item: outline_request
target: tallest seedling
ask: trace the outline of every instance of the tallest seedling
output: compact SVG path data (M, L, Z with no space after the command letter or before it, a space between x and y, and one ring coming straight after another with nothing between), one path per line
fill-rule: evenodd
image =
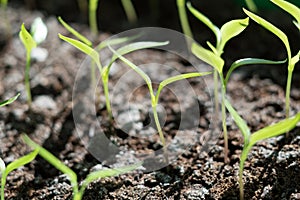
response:
M288 68L288 74L286 88L286 117L288 118L290 114L290 95L292 76L295 64L299 61L300 52L299 50L298 54L293 57L292 56L290 45L288 39L288 38L285 33L269 22L255 14L245 9L244 8L244 12L254 21L262 26L266 29L271 32L275 35L283 42L287 52ZM296 26L300 29L300 9L295 6L294 6L283 1L273 0L274 4L276 1L276 3L290 12L297 20L297 22L295 22Z
M220 79L222 87L221 86L222 98L222 124L224 136L224 159L226 163L228 160L228 143L226 121L226 109L224 103L226 89L223 72L223 68L225 63L221 56L223 53L224 48L227 42L234 37L240 34L248 25L249 20L248 18L242 19L238 19L230 21L224 24L220 29L216 26L205 16L196 9L192 7L189 2L187 5L192 14L201 21L208 27L210 28L215 35L216 39L216 44L214 47L208 40L207 44L210 50L206 49L201 46L194 43L192 46L192 50L193 54L202 60L210 65L215 69L214 72L215 88L214 93L215 103L217 116L218 118L218 109L219 111L218 104L218 75Z
M89 23L91 32L95 35L99 34L98 33L97 16L97 10L98 4L98 0L90 0L89 3Z

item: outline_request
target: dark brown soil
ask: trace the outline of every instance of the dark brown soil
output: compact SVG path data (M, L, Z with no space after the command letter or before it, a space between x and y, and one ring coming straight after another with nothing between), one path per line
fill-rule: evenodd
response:
M12 31L12 38L1 41L0 66L0 95L1 101L21 92L19 99L11 105L1 108L0 117L1 158L8 163L29 152L30 148L25 145L21 138L21 133L26 133L32 138L55 155L78 174L79 180L83 180L90 171L107 166L95 159L85 148L78 136L75 127L72 111L72 92L76 73L84 57L79 51L58 39L57 33L67 34L54 17L44 19L49 29L49 34L46 41L39 46L46 49L49 54L47 60L42 62L33 61L31 71L31 83L33 98L33 104L31 109L27 106L24 88L25 51L18 37L19 25L24 21L27 25L31 23L35 17L42 15L21 9L14 9L8 8ZM84 199L228 199L239 199L238 175L239 159L243 145L243 140L239 131L230 117L228 117L229 143L229 151L230 163L224 165L223 143L222 134L213 141L207 141L207 148L203 149L204 143L201 139L209 133L211 103L207 103L207 92L199 91L199 104L202 111L197 131L199 140L193 142L189 150L182 154L168 166L156 171L144 173L140 170L115 177L102 179L91 184L85 192ZM290 134L288 138L282 136L261 142L254 146L245 164L244 176L245 190L245 199L300 199L300 129L298 125ZM233 74L228 86L228 96L234 106L247 122L252 132L285 118L284 102L285 98L285 69L274 70L270 74L270 68L249 67L239 70ZM5 188L5 199L71 199L72 195L71 185L66 176L62 174L41 158L37 157L35 161L9 174ZM177 57L164 52L151 50L130 54L129 59L138 64L153 60L161 64L172 63L179 71L184 72L191 70L190 66ZM115 140L120 145L140 152L155 150L161 147L157 136L145 140L126 134L122 136L122 132L114 135ZM167 118L165 130L171 139L178 124L176 102L171 92L167 92L162 95L162 101L167 113L173 113ZM291 95L292 115L300 111L300 101L299 74L295 73ZM88 27L76 24L76 28L85 35L89 35ZM212 89L212 77L207 77L206 82L208 91ZM149 120L146 112L139 122L146 125ZM136 92L136 98L145 93L145 87ZM97 40L102 41L110 35L102 33ZM110 84L114 85L117 79L113 77ZM107 117L105 111L102 107L103 118Z

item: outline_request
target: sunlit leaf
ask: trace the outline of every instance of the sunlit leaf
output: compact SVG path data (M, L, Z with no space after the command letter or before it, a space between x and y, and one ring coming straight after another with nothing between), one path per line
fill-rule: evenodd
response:
M0 107L10 104L16 100L20 95L20 93L17 94L17 95L11 98L0 103Z
M187 4L187 6L188 8L193 15L203 23L214 33L217 40L217 44L219 44L221 37L220 29L211 22L209 18L208 18L200 12L193 7L189 1Z
M69 25L59 16L58 19L59 22L71 33L81 41L87 45L91 47L92 46L92 42L89 40L84 36L77 31Z
M30 34L26 29L24 23L23 23L21 27L21 29L19 33L19 38L20 38L22 42L25 47L28 54L30 53L32 49L36 47L36 43Z
M249 137L251 133L251 132L245 121L243 120L227 99L225 99L224 102L227 109L231 115L235 122L238 127L242 133L244 138L244 142L246 146L247 145L249 141Z
M240 59L234 62L229 69L226 75L225 81L224 82L226 86L227 84L232 72L237 68L243 66L251 65L266 64L282 64L286 62L286 60L280 61L275 61L263 59L255 58L242 58L244 59Z
M288 38L285 33L284 33L279 29L275 26L269 22L255 14L245 9L243 9L246 14L253 20L278 37L284 44L286 48L288 56L288 62L290 62L291 58L291 52L289 43Z
M252 146L256 143L261 140L265 140L265 139L274 137L285 133L293 129L297 124L300 120L300 113L299 113L293 117L291 117L287 119L285 119L277 123L264 128L257 131L250 136L250 141L249 145Z
M84 53L90 56L97 65L98 67L101 66L100 62L99 55L96 51L84 43L74 39L64 36L60 34L58 34L61 39L67 42L75 47Z
M300 19L300 9L298 7L291 3L287 1L281 0L271 0L271 2L272 2L287 12L291 15L296 19L298 26L297 26L299 29Z
M192 51L194 55L203 61L210 65L214 68L220 73L222 73L223 68L224 64L224 60L220 57L216 55L212 52L195 43L193 43L192 46Z
M244 18L246 19L240 19L232 20L226 23L222 26L220 32L221 30L221 42L219 46L220 49L223 49L225 45L229 40L238 35L248 26L249 22L249 18Z

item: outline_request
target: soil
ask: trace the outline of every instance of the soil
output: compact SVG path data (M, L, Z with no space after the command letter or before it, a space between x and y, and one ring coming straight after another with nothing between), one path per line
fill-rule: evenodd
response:
M72 110L72 94L76 73L85 56L77 50L59 39L56 33L68 34L58 23L55 17L48 16L44 18L49 30L48 38L40 46L48 51L48 58L43 61L33 60L31 70L31 84L33 99L32 108L28 107L24 90L25 51L18 37L20 23L31 24L34 18L43 14L18 8L7 8L13 37L1 41L0 66L0 96L2 101L21 91L21 96L13 104L1 108L0 117L1 157L7 164L32 150L21 140L21 134L25 133L52 153L78 174L79 181L83 180L90 171L116 165L106 162L99 162L86 149L76 130ZM201 116L197 120L199 124L196 131L198 140L194 141L188 150L181 154L168 166L151 172L145 172L141 169L115 177L102 179L94 182L87 188L83 199L230 199L239 199L238 178L239 159L243 145L243 139L232 119L228 116L229 144L229 164L224 164L223 143L222 135L218 132L218 137L203 141L202 138L210 134L211 113L212 105L208 100L213 81L211 75L205 79L208 88L197 93ZM300 128L298 125L287 137L281 136L263 141L254 146L245 164L244 176L245 190L245 199L300 199ZM285 90L286 70L280 66L275 70L264 67L249 67L236 71L229 80L227 95L234 106L246 121L253 132L285 118ZM10 173L5 188L5 199L72 199L72 190L68 178L38 156L33 162ZM140 138L133 133L140 133L131 126L132 134L126 134L116 126L110 134L112 139L120 146L139 152L150 152L161 148L158 136ZM137 64L153 60L162 64L172 63L181 73L192 70L191 66L177 57L161 51L148 50L131 54L127 57ZM177 102L172 92L168 91L162 94L162 103L168 116L166 120L164 129L169 140L173 138L180 121L177 116L181 114L177 107ZM294 74L291 96L291 115L300 111L300 102L299 73ZM147 110L142 112L136 123L147 125L149 121ZM73 24L83 35L89 35L89 29L86 25ZM107 114L102 100L98 113L106 121ZM145 85L135 92L135 97L144 96L146 89ZM102 32L96 40L102 41L111 35ZM118 79L114 77L110 80L110 87L114 86ZM117 108L116 113L122 114L122 108ZM122 69L127 67L118 62ZM197 82L194 88L200 88ZM191 109L196 105L187 105ZM193 86L193 79L188 81ZM1 20L1 28L5 26Z

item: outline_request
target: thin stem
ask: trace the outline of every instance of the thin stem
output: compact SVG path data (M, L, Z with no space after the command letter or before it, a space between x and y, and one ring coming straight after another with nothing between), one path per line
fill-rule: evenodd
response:
M227 163L228 163L229 159L228 158L228 135L226 121L226 109L224 101L225 101L226 93L226 89L224 81L223 75L221 72L220 76L222 87L221 86L222 99L221 103L222 115L222 125L224 137L224 162Z
M240 160L239 173L239 188L240 196L240 200L244 200L244 192L243 177L243 172L244 164L245 160L241 161L243 160Z
M167 149L164 135L159 121L157 110L157 104L152 104L152 108L155 122L157 128L158 134L159 132L160 139L162 143L163 147L164 155L166 163L168 163L168 160Z
M32 100L30 86L30 52L28 52L26 57L26 61L25 76L25 88L27 95L27 99L29 106L31 106Z
M110 120L112 121L113 117L112 116L112 112L110 102L109 93L108 82L108 78L102 77L103 86L105 97L106 105L106 109L109 115Z
M214 75L213 73L214 79L214 96L215 112L215 119L214 121L215 127L213 128L217 128L218 127L219 113L219 96L218 92L219 93L218 89L219 87L218 74L217 70L214 70Z
M5 170L3 175L2 173L1 184L1 200L4 200L4 189L6 182Z
M185 4L185 0L177 0L177 3L179 15L181 24L183 31L184 34L192 38L193 38L193 35L191 29L189 25L188 19L185 7L186 6Z
M89 13L89 19L90 29L93 34L96 35L98 34L98 30L97 19L97 11L96 13L97 9L95 7L95 9L90 8Z
M137 15L133 5L131 1L132 0L121 0L124 9L129 22L132 24L136 24L137 22Z
M286 98L285 102L286 118L289 118L290 114L290 92L291 88L292 76L293 72L292 70L288 70L288 75L286 89L286 95L285 99ZM286 134L286 137L290 136L289 135L288 131Z

